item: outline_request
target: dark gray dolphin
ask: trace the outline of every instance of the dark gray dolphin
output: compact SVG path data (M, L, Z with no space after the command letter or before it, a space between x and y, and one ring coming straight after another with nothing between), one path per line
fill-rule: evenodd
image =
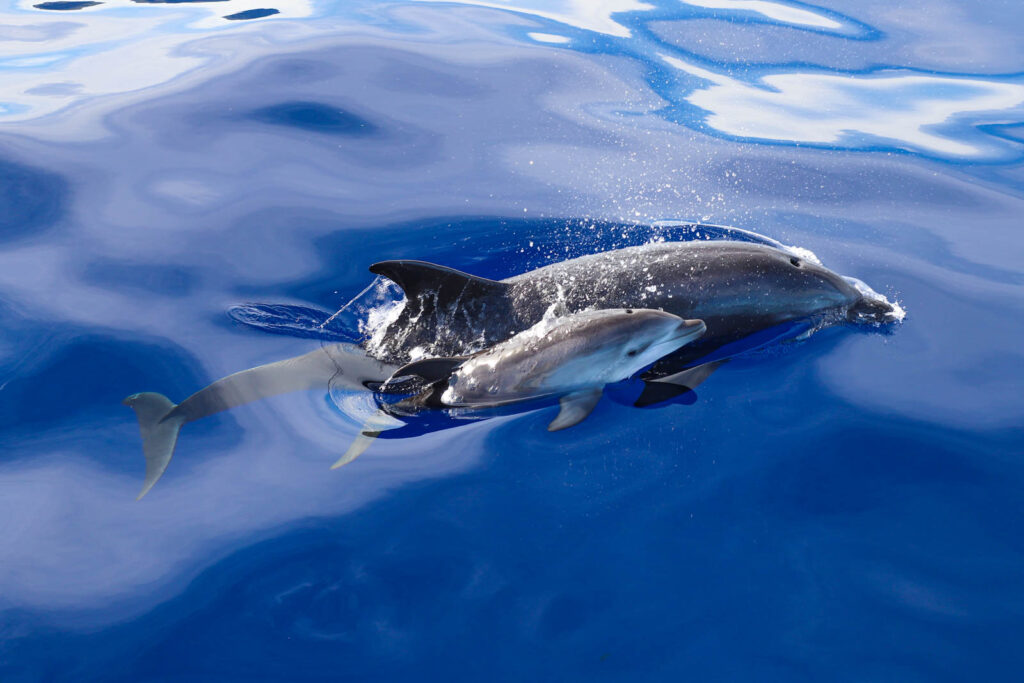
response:
M404 290L407 300L398 315L374 334L367 347L376 356L394 363L409 362L411 352L433 356L457 356L498 343L537 323L551 306L559 306L569 313L591 308L656 308L687 319L703 319L708 331L698 343L687 346L679 362L696 359L719 347L781 323L817 316L857 322L886 322L895 318L895 308L882 297L861 291L851 281L808 259L788 251L761 244L726 241L656 243L590 255L560 262L500 281L472 276L452 269L420 261L386 261L372 265L370 271L393 280Z

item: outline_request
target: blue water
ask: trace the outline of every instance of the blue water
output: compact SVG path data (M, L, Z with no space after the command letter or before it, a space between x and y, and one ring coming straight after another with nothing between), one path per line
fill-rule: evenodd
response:
M1018 680L1024 662L1024 400L1024 3L977 0L828 2L613 0L450 2L247 1L34 3L27 0L0 9L0 572L0 681L350 680L909 681ZM366 266L387 258L417 258L500 278L564 258L658 238L660 219L734 225L813 251L830 269L862 279L909 312L889 329L838 327L731 362L698 389L696 400L641 411L607 399L577 428L548 434L553 407L377 442L358 462L330 472L360 426L326 394L302 393L274 398L188 425L167 474L143 501L134 501L145 470L136 420L120 400L135 391L161 391L177 401L228 373L306 352L322 344L300 319L288 334L269 334L231 315L250 301L335 312L373 281Z

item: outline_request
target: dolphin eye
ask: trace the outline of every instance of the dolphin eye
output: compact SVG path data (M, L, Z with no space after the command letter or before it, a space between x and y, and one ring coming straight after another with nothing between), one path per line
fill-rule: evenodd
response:
M626 355L629 357L634 357L638 355L639 353L639 349L633 349L628 351Z
M799 268L801 265L801 263L799 259L795 257L791 257L790 259L790 263L794 266Z
M631 309L626 309L625 312L627 314L633 314L633 310Z

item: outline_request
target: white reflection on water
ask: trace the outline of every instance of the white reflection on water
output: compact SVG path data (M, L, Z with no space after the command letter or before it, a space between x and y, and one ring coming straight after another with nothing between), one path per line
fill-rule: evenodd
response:
M542 43L563 44L570 43L571 39L565 36L547 33L535 32L531 32L527 34L529 38Z
M27 121L80 105L110 109L115 105L110 95L141 93L162 84L180 84L190 72L208 76L268 53L280 52L284 43L308 43L313 37L355 33L430 31L421 16L404 13L411 5L429 5L438 18L451 17L452 6L491 8L494 27L536 45L575 46L627 57L649 64L664 62L687 74L681 87L672 89L659 74L648 81L651 88L683 111L680 121L707 132L752 141L821 145L849 149L897 149L955 161L1007 162L1020 157L1019 145L978 128L983 125L1021 122L1024 88L1019 79L948 75L900 68L863 73L810 70L769 73L756 81L731 78L722 68L698 66L692 56L708 36L695 32L691 45L669 46L646 32L637 35L630 29L652 19L666 22L669 9L639 0L481 0L409 0L393 3L290 0L279 7L280 14L255 21L228 21L223 17L268 4L263 0L227 0L215 3L139 4L126 0L114 0L81 12L48 12L32 9L30 0L22 0L17 9L0 11L0 38L7 53L0 63L0 122ZM693 15L687 6L716 10L716 19L739 22L754 13L770 24L835 32L845 28L839 20L809 7L761 0L680 0L678 19ZM82 136L91 123L79 115L75 125L49 125L45 137ZM539 23L545 30L521 32L531 21ZM612 108L630 111L628 101Z
M31 7L38 0L22 0L17 7L0 11L0 41L5 59L0 60L0 120L6 122L37 118L94 97L139 91L165 82L212 62L217 55L201 49L190 51L186 44L214 31L241 34L258 32L263 21L227 21L223 16L268 5L266 0L224 0L213 3L140 4L125 0L106 0L103 4L77 11L41 11ZM280 13L268 19L303 18L313 15L313 0L289 0L278 7Z
M485 449L484 438L508 417L405 440L377 444L370 456L342 471L329 471L329 465L355 435L352 428L346 433L322 403L299 396L265 403L234 414L250 436L225 453L208 444L218 435L194 438L186 432L169 472L143 502L133 500L141 478L141 463L134 478L117 473L73 447L0 466L0 544L5 555L0 567L0 609L84 610L93 614L89 625L117 620L137 614L166 598L217 558L237 549L239 541L254 541L300 521L344 514L372 502L404 484L453 474L472 466Z
M816 144L845 148L890 147L941 157L977 161L1002 155L999 148L983 135L969 131L969 127L1006 121L1006 112L1016 109L1013 120L1019 121L1024 103L1024 86L1017 83L896 71L871 74L852 74L797 72L769 74L754 85L665 54L663 61L690 75L711 83L684 96L687 102L710 113L704 122L713 129L730 136L759 140ZM957 126L951 134L941 134L945 125Z
M784 4L762 0L681 0L686 4L703 8L755 13L773 21L780 23L826 29L836 29L843 28L841 24L827 17L809 10Z
M470 5L512 11L557 22L581 29L619 37L628 37L632 34L627 27L615 19L615 15L622 13L652 10L653 6L639 0L465 0L453 4L450 0L418 0L424 2L443 2L447 4Z

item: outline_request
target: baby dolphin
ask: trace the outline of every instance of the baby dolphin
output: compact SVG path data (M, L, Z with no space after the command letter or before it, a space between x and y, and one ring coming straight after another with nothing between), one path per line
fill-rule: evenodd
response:
M585 311L559 317L546 317L533 326L503 342L469 356L425 359L401 367L383 388L386 392L403 383L402 378L419 377L429 385L418 394L381 410L384 414L370 420L357 440L333 467L344 465L358 456L391 420L388 413L403 413L421 407L456 407L487 408L552 396L560 396L560 411L548 427L549 432L575 426L588 416L600 399L605 385L626 379L704 334L706 327L702 320L686 320L667 312L649 309L603 309Z

